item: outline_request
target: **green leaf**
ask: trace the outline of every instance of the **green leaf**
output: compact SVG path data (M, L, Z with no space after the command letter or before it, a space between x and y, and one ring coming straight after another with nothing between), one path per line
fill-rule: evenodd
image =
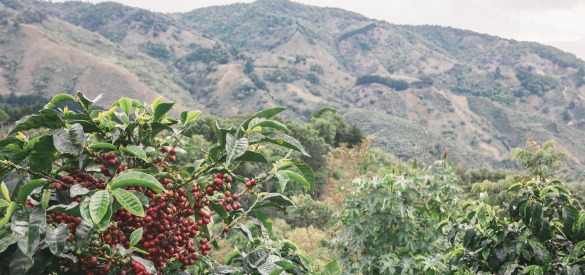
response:
M571 255L576 256L574 257L579 257L581 251L585 245L585 240L578 242L575 246Z
M64 123L58 115L57 111L51 110L42 110L45 112L37 114L26 116L20 119L14 124L15 126L10 130L9 135L13 134L20 131L24 131L32 129L45 128L54 129L58 129L64 127Z
M32 266L33 262L32 257L30 257L24 254L19 250L17 250L12 256L12 261L10 262L9 269L9 274L12 275L20 275L25 274L28 269Z
M91 143L88 147L91 149L96 149L113 150L117 150L118 148L114 145L109 143L105 143L93 142L95 143Z
M30 161L29 165L32 170L36 172L39 171L50 171L55 160L59 157L59 153L54 146L52 136L43 136L39 138L31 141L27 147L27 149L32 149L29 159Z
M273 233L272 232L272 221L270 218L269 219L265 213L259 210L256 210L255 213L256 213L256 217L262 222L264 226L268 231L269 234Z
M321 275L341 275L342 273L341 265L340 264L338 259L334 259L325 265L323 272L322 271Z
M103 94L99 94L97 97L92 100L87 99L83 93L79 92L78 91L77 95L80 102L84 110L88 111L92 108L92 104L98 101L102 98Z
M141 147L134 145L130 145L122 148L121 151L132 155L145 161L147 161L147 157L146 153Z
M12 216L12 215L17 208L17 203L15 202L11 202L4 216L0 221L0 228L4 227L10 220Z
M75 240L77 247L78 248L82 247L90 238L93 233L94 229L92 225L83 219L80 224L76 227L75 236Z
M147 197L142 193L136 190L127 190L134 195L140 200L141 204L145 206L149 206L149 201ZM188 196L190 193L190 192L186 192ZM192 197L192 194L191 195Z
M3 196L8 202L11 202L9 191L4 181L3 180L0 184L0 189Z
M64 102L74 102L75 100L76 99L72 96L68 94L60 94L55 96L51 99L51 103L55 105L57 105Z
M130 247L134 247L141 239L143 234L143 230L142 228L138 228L131 233L130 238Z
M39 187L47 185L51 182L50 181L45 179L37 179L30 181L21 187L18 192L18 198L21 205L25 205L26 204L26 200L29 194L34 190Z
M52 226L47 226L46 229L45 241L54 255L59 256L63 253L65 246L66 240L69 235L69 227L65 224L60 224L55 228L50 227Z
M264 141L279 145L283 147L291 149L299 152L306 156L310 156L305 150L298 140L292 137L282 133L269 133L271 134L266 133Z
M256 118L263 118L268 119L285 110L285 108L279 107L275 108L273 108L264 110L257 113L253 115L243 122L240 127L236 136L240 137L243 136L241 132L242 130L245 131L249 130L249 125L252 120Z
M99 224L106 214L108 207L110 204L110 195L108 191L104 190L100 190L91 196L89 203L89 211L91 219L95 224Z
M18 235L14 234L11 234L0 239L0 253L4 252L8 247L16 243L20 237Z
M292 179L293 180L302 185L308 189L311 189L311 184L305 180L302 176L294 172L286 170L281 170L276 173L276 175L281 184L282 191L283 193L287 182Z
M248 130L251 131L255 129L257 127L261 127L270 128L282 131L287 133L291 133L290 132L287 127L283 124L277 121L264 119L265 118L256 118L249 122Z
M46 210L50 201L52 195L51 190L47 189L44 189L42 194L41 201L41 206Z
M181 122L183 126L186 126L192 123L198 118L202 111L196 110L193 111L188 111L190 112L185 111L181 113Z
M113 212L113 206L114 205L110 204L107 206L106 213L101 221L97 224L96 225L96 229L100 231L104 231L105 230L110 226L110 222Z
M276 203L282 207L290 206L294 206L294 203L287 197L279 193L270 193L266 194L261 194L261 199L258 201L261 203L269 202L273 202ZM256 206L260 206L262 205L258 205ZM257 208L259 207L254 207Z
M531 224L536 224L541 222L542 218L542 206L540 202L537 201L533 203L532 212Z
M233 227L239 229L240 229L248 239L252 244L254 242L252 233L251 232L249 228L243 224L242 223L238 223L238 224Z
M154 110L154 120L157 121L161 121L168 112L173 108L174 104L175 103L159 103Z
M121 205L128 211L134 215L141 217L144 217L145 215L144 209L139 199L133 194L124 189L113 189L112 192L114 196Z
M139 186L153 189L155 192L160 193L165 189L155 177L149 174L133 170L128 170L119 174L112 179L108 184L112 190L127 186Z
M72 125L70 129L63 128L55 130L53 134L53 142L54 146L59 152L64 154L79 155L83 152L85 143L85 137L82 125L77 123Z
M482 205L477 213L477 217L480 224L482 225L486 225L486 211L485 206Z
M125 114L129 116L132 108L132 100L128 98L124 97L123 97L117 102L120 108Z
M244 161L251 162L268 163L268 161L263 154L251 151L246 151L244 154L234 159L234 161Z
M248 147L248 140L245 138L241 138L237 140L236 139L232 134L228 133L226 136L226 150L227 154L226 159L226 165L229 165L232 160L238 157L243 155L246 151Z
M508 193L515 192L521 188L522 187L522 183L516 183L511 185L510 185L508 189L507 190Z
M314 186L316 181L314 173L311 167L309 166L301 160L297 159L294 159L290 160L285 160L280 168L281 169L287 168L291 166L293 166L297 168L301 173L303 177L310 185L310 186L309 190L313 191L314 190Z
M217 200L212 200L214 201L210 201L210 207L221 217L224 222L227 222L228 218L228 214L224 206L220 205Z

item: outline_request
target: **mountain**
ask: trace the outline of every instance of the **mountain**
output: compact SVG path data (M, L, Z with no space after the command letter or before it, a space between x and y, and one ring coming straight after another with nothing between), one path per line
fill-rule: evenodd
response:
M110 2L95 4L80 2L53 3L40 1L0 0L0 93L51 95L79 90L92 94L106 93L104 105L125 94L148 101L160 94L176 102L181 108L205 108L206 112L226 117L274 106L286 106L289 118L305 119L320 106L332 106L367 133L377 135L377 145L401 157L432 161L448 150L451 159L463 166L509 166L509 149L522 146L529 137L539 141L554 139L573 164L583 164L585 160L585 64L573 55L548 46L505 39L464 30L434 26L403 26L370 19L358 14L338 9L312 7L285 0L260 0L253 3L198 9L187 13L159 14Z

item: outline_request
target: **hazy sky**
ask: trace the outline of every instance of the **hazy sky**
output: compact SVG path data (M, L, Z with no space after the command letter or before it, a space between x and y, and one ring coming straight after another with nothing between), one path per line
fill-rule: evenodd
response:
M371 18L378 19L397 24L412 24L417 25L426 24L448 26L524 41L534 41L554 46L573 53L585 61L585 0L295 0L295 2L324 7L335 7L359 13ZM159 12L186 12L197 8L215 5L225 5L238 2L253 2L253 0L137 0L114 0L126 5L143 8ZM99 0L91 0L88 2L102 2Z

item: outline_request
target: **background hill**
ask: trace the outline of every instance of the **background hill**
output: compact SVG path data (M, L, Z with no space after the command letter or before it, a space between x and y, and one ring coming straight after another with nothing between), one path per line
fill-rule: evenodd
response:
M509 149L523 145L527 138L532 137L538 141L554 139L575 165L585 162L585 63L571 54L539 44L513 41L463 30L433 26L401 26L370 19L344 10L312 7L284 0L261 0L254 3L200 9L181 14L160 14L112 3L90 4L82 2L54 3L35 1L0 0L0 94L35 95L48 97L54 94L82 90L89 94L105 93L105 104L130 92L132 96L148 100L160 94L186 108L206 108L207 112L225 117L246 113L273 106L286 106L291 119L305 119L320 106L333 106L351 122L370 134L378 136L377 145L400 157L433 161L446 149L453 160L463 166L508 165Z

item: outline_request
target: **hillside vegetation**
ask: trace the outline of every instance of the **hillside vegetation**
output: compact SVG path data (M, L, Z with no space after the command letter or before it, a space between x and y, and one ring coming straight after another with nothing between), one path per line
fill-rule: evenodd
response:
M295 119L307 119L312 112L323 106L332 106L352 124L377 137L376 145L402 158L416 157L428 164L446 150L457 165L470 167L485 164L502 167L510 164L508 150L522 145L529 136L540 142L553 138L574 166L585 162L585 143L582 138L585 130L585 63L573 55L548 46L504 39L463 30L433 26L403 26L370 19L357 14L337 9L311 7L284 0L261 0L254 3L205 8L178 14L160 14L109 2L97 4L78 2L53 3L38 1L0 0L0 93L4 96L40 95L46 98L59 93L87 92L90 97L104 92L103 104L109 104L129 91L140 100L150 100L160 95L177 102L177 110L203 108L208 112L225 118L276 106L287 106L286 116Z

